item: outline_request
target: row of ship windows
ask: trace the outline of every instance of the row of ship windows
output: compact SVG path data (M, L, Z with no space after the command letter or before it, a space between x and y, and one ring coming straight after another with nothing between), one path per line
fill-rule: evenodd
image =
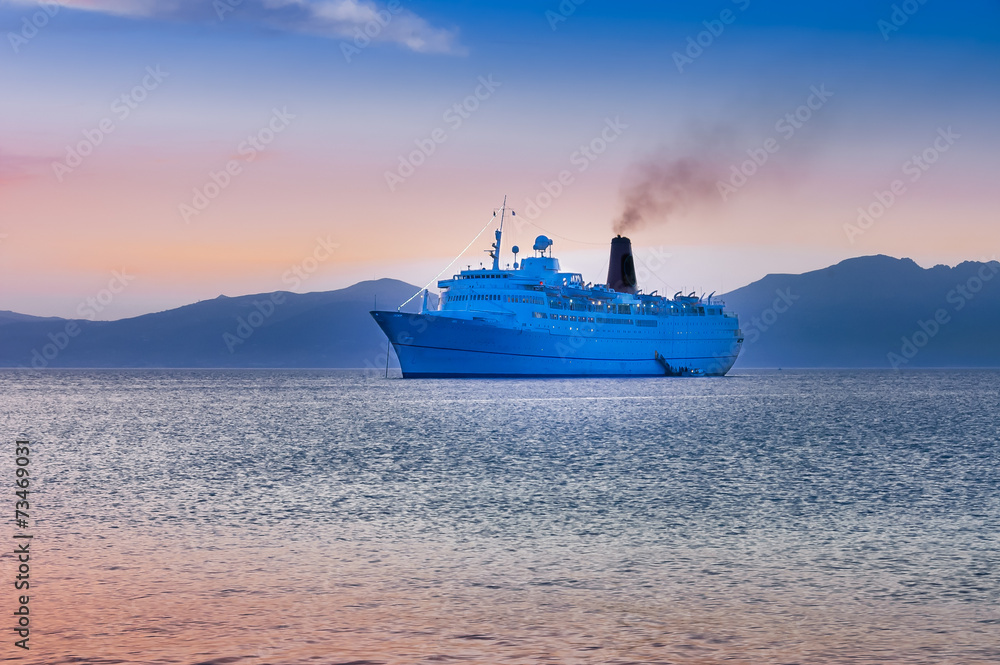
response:
M661 307L657 305L642 303L634 305L628 304L605 304L575 300L555 299L549 299L549 308L554 309L568 309L572 311L583 311L613 313L629 315L658 315L662 313L677 316L706 316L706 311L705 307ZM711 308L707 311L708 315L716 315L721 313L721 309Z
M479 301L488 300L492 301L501 299L499 295L487 294L480 294L478 295L464 295L452 296L448 298L448 301Z
M505 296L505 300L506 302L544 305L544 298L537 296Z
M469 301L500 301L514 303L519 303L540 305L544 305L544 299L536 296L502 296L494 294L472 294L468 295L459 295L446 297L448 302Z
M532 313L534 318L578 322L606 324L627 325L634 325L642 327L657 327L657 321L652 319L625 319L601 317L592 317L551 314L536 311Z
M591 304L573 300L549 299L548 303L550 308L574 311L583 311L630 315L641 315L654 316L660 314L661 309L666 313L677 316L705 316L707 310L703 307L681 308L662 308L655 305L640 304L636 305L626 304ZM538 296L503 296L496 294L470 294L450 296L446 298L448 302L479 301L492 301L541 305L545 304L545 300ZM707 312L710 316L721 314L721 309L709 308ZM569 320L578 320L575 317ZM580 320L586 320L583 316Z

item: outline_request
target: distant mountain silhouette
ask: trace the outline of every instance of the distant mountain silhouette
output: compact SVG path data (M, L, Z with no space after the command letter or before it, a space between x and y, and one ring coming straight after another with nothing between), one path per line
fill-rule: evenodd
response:
M15 322L29 322L52 321L56 321L63 320L58 317L41 317L22 314L6 310L0 310L0 325Z
M1000 263L967 262L953 268L945 266L923 269L910 260L879 255L850 259L830 267L799 275L772 275L725 295L728 308L738 313L746 341L737 367L1000 367ZM369 315L377 296L379 309L393 309L416 292L418 288L395 279L365 281L342 290L302 294L285 292L218 298L158 313L109 322L40 317L0 311L0 367L168 367L357 368L385 366L386 339ZM404 310L418 311L420 298L415 298ZM431 295L430 305L436 308L437 298Z
M739 314L746 341L737 367L1000 367L1000 262L965 262L953 268L941 265L925 270L911 260L878 255L850 259L827 268L798 275L772 275L725 295L728 308Z
M362 282L341 290L300 294L281 292L234 297L222 296L171 310L110 322L33 317L0 311L0 367L316 367L336 368L378 366L385 363L386 339L368 313L377 299L379 309L394 309L419 289L399 280L383 279ZM419 311L420 297L405 306L404 311ZM437 299L432 294L428 303L436 308Z

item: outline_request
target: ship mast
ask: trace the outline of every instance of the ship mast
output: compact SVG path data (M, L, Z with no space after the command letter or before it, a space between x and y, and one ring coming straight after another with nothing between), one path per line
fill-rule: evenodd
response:
M506 200L507 196L505 194L502 208L501 209L501 220L499 229L495 233L495 243L492 244L492 250L490 254L493 259L493 263L492 270L499 271L500 251L503 225L506 208Z

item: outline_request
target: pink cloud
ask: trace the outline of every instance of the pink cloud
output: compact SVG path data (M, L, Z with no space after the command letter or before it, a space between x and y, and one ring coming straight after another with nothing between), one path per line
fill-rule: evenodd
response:
M15 182L38 177L51 163L52 159L39 157L20 155L12 155L0 151L0 187L7 186Z

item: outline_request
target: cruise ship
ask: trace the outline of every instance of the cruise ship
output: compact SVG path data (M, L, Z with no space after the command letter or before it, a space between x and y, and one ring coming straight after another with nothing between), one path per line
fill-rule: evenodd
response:
M630 240L620 235L612 239L606 284L585 283L580 273L564 272L552 253L553 241L542 234L534 240L532 256L518 260L519 247L513 246L513 270L499 267L505 205L489 253L493 261L490 268L464 270L436 284L441 291L436 310L428 307L428 290L423 290L420 312L376 311L370 312L393 346L404 378L471 377L674 376L725 376L737 358L744 340L736 315L727 311L719 298L677 294L669 298L638 289Z

